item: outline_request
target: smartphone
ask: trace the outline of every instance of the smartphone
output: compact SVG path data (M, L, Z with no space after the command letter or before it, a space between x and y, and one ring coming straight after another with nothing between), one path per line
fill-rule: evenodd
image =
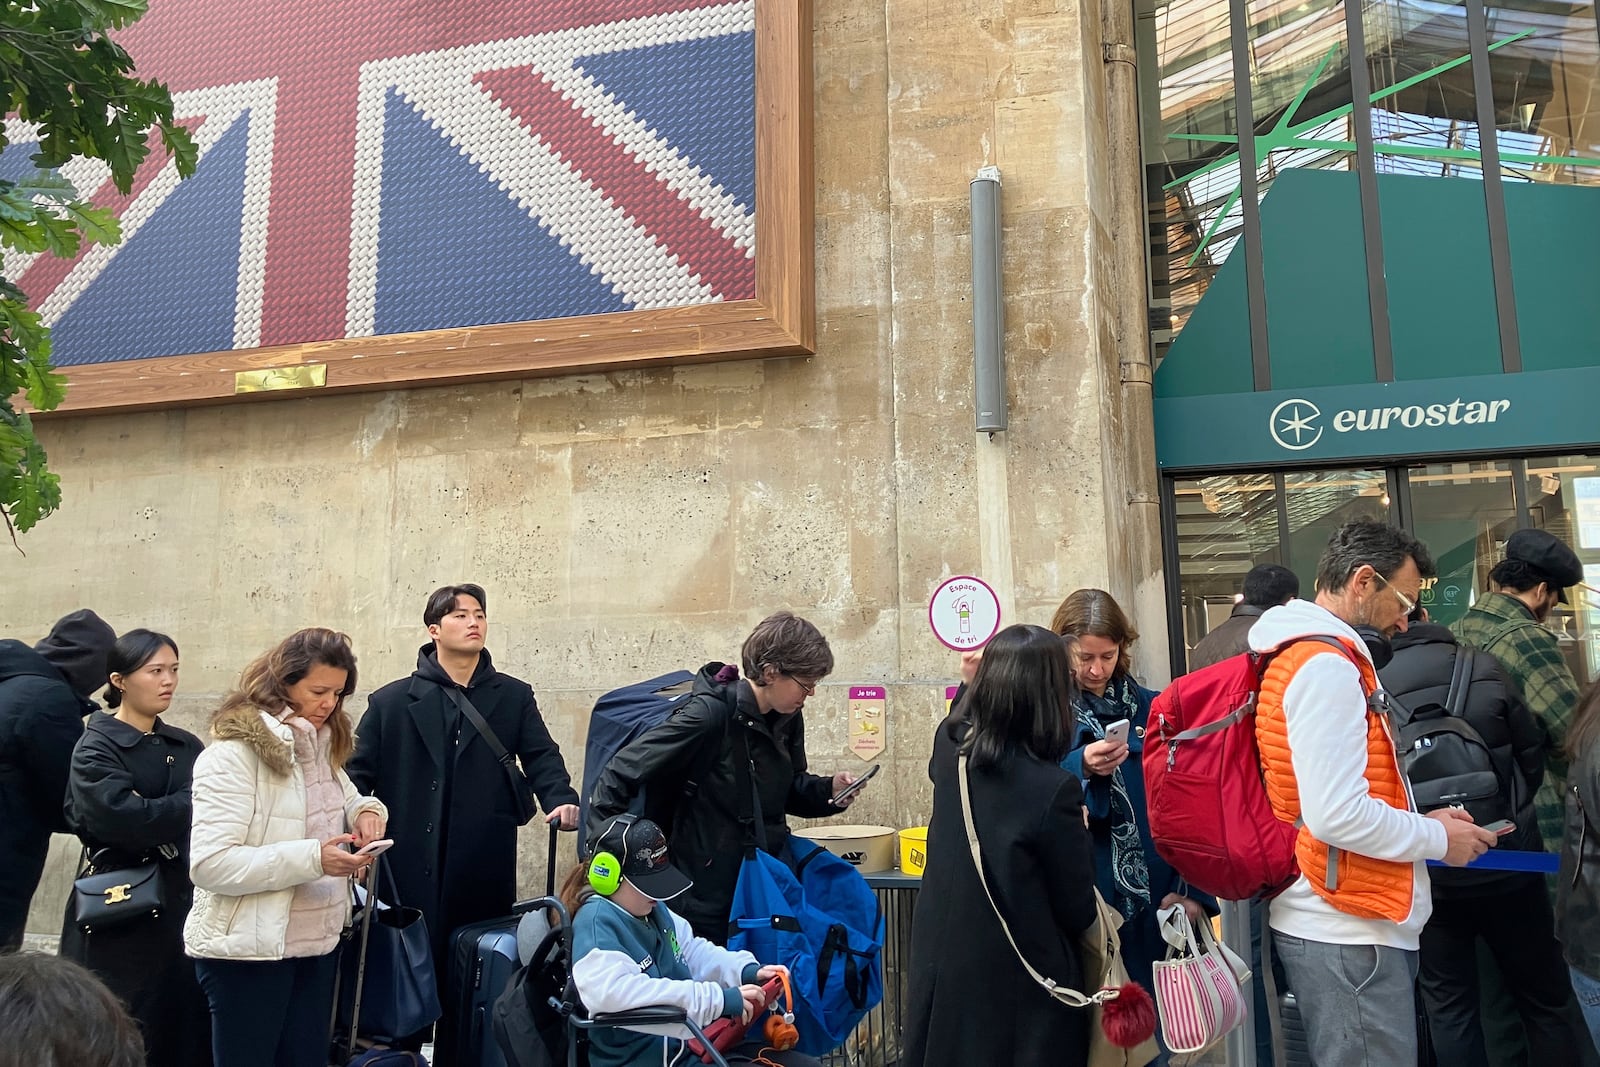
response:
M1127 744L1131 722L1125 718L1109 724L1106 728L1105 735L1105 740Z
M1504 836L1510 833L1516 829L1515 823L1510 820L1500 820L1481 827L1497 836Z
M388 850L395 842L391 839L384 839L371 842L353 854L359 856L376 856Z
M860 777L856 779L837 794L831 798L831 803L836 805L853 796L871 780L880 770L881 764L874 764Z

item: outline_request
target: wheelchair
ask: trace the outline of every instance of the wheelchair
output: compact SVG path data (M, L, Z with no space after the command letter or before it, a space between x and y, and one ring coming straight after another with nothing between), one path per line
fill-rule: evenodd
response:
M590 1038L594 1032L614 1029L668 1026L682 1027L707 1050L713 1067L730 1067L702 1030L680 1007L652 1006L621 1012L590 1015L582 1004L572 979L572 920L558 898L548 896L518 904L516 911L525 913L524 924L532 924L536 932L529 936L519 927L519 943L538 937L535 946L493 1011L493 1035L510 1067L532 1067L565 1063L567 1067L589 1067ZM537 933L538 918L543 916L548 928ZM691 1053L690 1064L701 1059Z

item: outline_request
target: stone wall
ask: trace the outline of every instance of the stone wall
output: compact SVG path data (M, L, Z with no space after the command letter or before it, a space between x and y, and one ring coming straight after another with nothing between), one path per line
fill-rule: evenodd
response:
M476 580L489 589L490 646L500 667L529 680L577 778L588 709L603 690L713 658L735 659L743 634L769 611L788 607L814 620L831 639L839 666L807 706L808 748L817 771L864 766L845 750L847 685L888 684L886 772L863 794L850 820L904 826L926 822L931 800L925 765L955 659L927 631L926 600L943 576L978 572L1000 590L1008 619L1042 623L1071 588L1104 585L1127 603L1150 604L1155 545L1129 546L1123 525L1150 412L1122 402L1111 284L1110 183L1140 177L1108 174L1098 7L1096 3L818 0L815 7L817 338L816 356L124 415L41 419L40 429L66 494L64 508L0 557L0 578L8 592L3 632L34 640L64 611L90 605L120 629L150 625L180 641L184 678L173 720L195 730L247 660L296 627L320 623L350 632L360 659L362 694L410 670L424 634L419 614L427 592L445 582ZM985 163L1002 168L1010 431L992 438L973 434L968 181ZM58 929L73 850L62 840L30 928ZM1164 620L1142 617L1141 673L1164 680ZM538 829L523 836L525 888L542 886L544 857Z

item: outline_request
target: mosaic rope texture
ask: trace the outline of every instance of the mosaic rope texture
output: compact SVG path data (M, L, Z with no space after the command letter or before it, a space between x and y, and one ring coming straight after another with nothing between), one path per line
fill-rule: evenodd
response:
M714 3L660 0L455 0L405 4L292 0L153 0L148 16L120 38L146 75L165 80L202 153L196 174L182 183L161 157L147 162L129 196L117 195L102 164L78 159L62 171L80 190L121 216L124 242L68 261L6 253L0 271L23 287L54 332L54 360L63 366L747 299L755 297L755 0ZM38 134L11 118L0 177L28 174Z

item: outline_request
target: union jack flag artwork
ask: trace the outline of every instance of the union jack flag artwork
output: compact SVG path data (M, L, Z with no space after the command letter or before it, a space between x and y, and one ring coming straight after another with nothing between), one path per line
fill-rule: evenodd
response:
M119 36L143 76L164 80L201 151L196 173L184 182L157 148L126 197L117 193L103 164L78 159L61 170L80 192L119 214L125 240L115 248L90 248L72 261L7 253L0 271L23 287L54 333L54 362L64 366L748 299L755 296L755 0L152 0L147 16ZM12 118L0 178L28 174L38 133Z

